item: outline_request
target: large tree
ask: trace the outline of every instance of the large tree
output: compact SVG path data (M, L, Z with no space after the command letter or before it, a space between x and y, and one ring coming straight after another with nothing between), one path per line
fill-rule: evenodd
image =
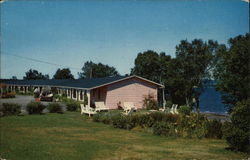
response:
M84 72L78 73L80 79L81 78L98 78L111 76L115 76L119 75L118 71L114 67L100 63L95 63L91 61L87 61L86 63L85 61L83 68L82 66L82 71Z
M171 57L167 55L163 52L159 54L157 52L150 50L149 50L142 53L138 53L138 54L134 62L134 66L135 65L131 70L131 74L139 75L140 76L156 82L160 82L161 84L162 78L166 73L168 64L171 59Z
M61 69L58 68L54 76L52 77L55 79L74 79L74 77L71 73L70 69L69 68L65 68Z
M148 79L165 85L166 79L168 77L169 73L169 67L171 59L171 56L167 55L163 52L159 54L157 52L150 50L143 52L138 54L136 58L134 63L135 65L131 70L131 74L137 75ZM158 95L158 97L163 97L162 92L163 91L159 90ZM165 93L169 95L169 91L167 87L165 89ZM162 104L162 98L159 98L158 100L159 104Z
M170 79L169 85L171 86L171 90L173 98L179 97L180 103L184 103L184 100L187 105L190 105L191 100L195 97L198 101L198 97L202 90L197 91L195 88L203 88L204 84L204 80L211 77L211 72L213 68L214 60L214 56L216 52L219 44L215 41L209 40L207 43L200 39L195 39L189 43L187 40L182 40L179 45L176 46L176 58L172 61L171 70L172 73L168 79Z
M23 77L23 79L30 80L47 79L49 79L49 75L47 74L43 75L42 73L37 71L38 70L33 70L31 69L25 73L27 75Z
M249 85L250 81L249 64L250 59L249 52L249 32L245 36L240 35L233 38L230 38L228 42L229 46L228 48L225 46L221 46L217 53L217 63L216 68L214 74L217 81L217 85L216 86L217 90L221 91L223 94L222 98L225 104L229 107L229 111L232 106L233 106L239 101L246 100L249 95Z

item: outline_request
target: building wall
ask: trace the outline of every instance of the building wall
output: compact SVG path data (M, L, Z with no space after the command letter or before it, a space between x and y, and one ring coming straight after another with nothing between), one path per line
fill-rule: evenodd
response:
M144 97L148 95L148 94L152 94L157 101L157 86L148 82L135 78L132 79L130 79L118 82L114 84L107 86L106 99L106 105L111 109L116 109L118 108L117 103L121 102L122 105L122 107L124 102L134 102L136 108L142 108L143 106L143 101Z

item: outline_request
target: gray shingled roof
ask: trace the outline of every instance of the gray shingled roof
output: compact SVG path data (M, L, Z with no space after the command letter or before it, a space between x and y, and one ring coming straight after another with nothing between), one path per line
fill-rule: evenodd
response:
M90 89L101 86L121 80L128 78L136 77L142 79L143 79L161 87L165 87L163 85L147 80L141 77L137 76L133 75L135 76L117 76L113 77L95 78L91 78L73 80L67 79L57 80L59 79L43 80L8 80L4 81L4 83L12 85L25 85L30 86L28 85L37 86L51 86L62 87L79 88Z
M60 80L59 79L41 80L10 80L4 81L4 83L14 85L25 85L44 86L59 86L63 87L82 88L91 88L109 83L111 83L115 81L120 80L126 77L127 76L118 76L114 77L96 78L77 79L77 80L64 79Z

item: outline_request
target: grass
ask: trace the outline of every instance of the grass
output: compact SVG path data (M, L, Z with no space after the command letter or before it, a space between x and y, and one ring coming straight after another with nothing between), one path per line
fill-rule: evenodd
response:
M227 146L225 140L209 139L194 139L170 138L155 136L149 133L140 131L142 129L136 129L131 131L116 129L111 126L100 123L96 123L86 116L82 116L78 113L74 112L67 112L64 114L58 114L48 113L44 115L8 116L0 118L0 131L1 135L0 144L0 158L10 159L14 160L23 159L27 160L32 159L97 159L135 159L151 159L155 160L160 159L222 159L240 159L247 158L247 155L242 153L236 153L225 149Z

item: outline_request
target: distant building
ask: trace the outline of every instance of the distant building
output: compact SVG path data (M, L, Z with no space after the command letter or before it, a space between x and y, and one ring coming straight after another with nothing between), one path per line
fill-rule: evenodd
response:
M144 97L150 94L157 100L157 89L165 87L163 85L143 78L135 75L132 76L120 76L112 77L98 78L71 80L67 79L61 80L54 79L50 80L7 80L2 83L6 84L8 89L12 91L17 91L26 92L31 89L39 88L40 90L45 87L50 87L55 90L56 90L59 95L64 95L71 99L80 101L84 101L84 94L87 95L88 101L88 105L91 105L98 101L104 101L105 105L109 107L109 109L118 109L118 103L123 104L123 102L133 102L136 108L143 108L143 101Z

